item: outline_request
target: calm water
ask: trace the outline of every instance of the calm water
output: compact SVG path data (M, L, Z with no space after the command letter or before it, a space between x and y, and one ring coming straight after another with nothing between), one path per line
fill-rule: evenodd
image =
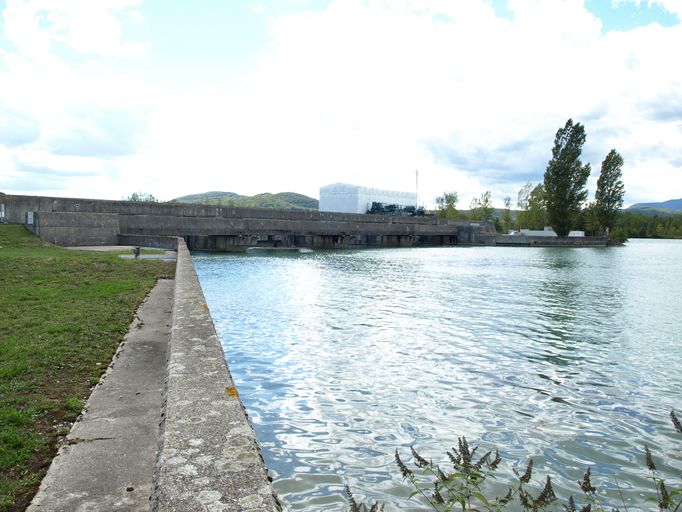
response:
M511 474L510 468L534 457L538 480L551 473L558 492L579 494L576 483L587 464L593 465L593 483L601 476L616 477L627 498L636 500L643 488L650 489L642 463L642 443L648 443L660 468L667 468L678 481L682 466L682 438L672 430L667 413L674 408L682 418L682 241L632 241L620 249L468 248L400 249L330 252L284 257L194 254L194 261L233 375L275 479L276 490L290 510L343 510L342 486L347 483L357 496L382 500L389 510L424 510L419 501L404 499L410 494L393 462L396 447L408 461L410 445L439 462L460 434L488 449L499 447L507 464L499 474Z

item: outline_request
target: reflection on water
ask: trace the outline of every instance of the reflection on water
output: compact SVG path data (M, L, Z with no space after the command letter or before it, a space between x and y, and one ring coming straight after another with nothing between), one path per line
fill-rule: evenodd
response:
M682 281L681 242L671 241L637 241L615 249L455 248L323 252L292 257L264 257L194 254L194 261L230 366L274 476L276 489L291 510L339 510L345 505L340 491L346 482L357 494L383 500L391 510L421 510L418 500L403 501L409 493L393 465L395 447L407 454L411 444L436 460L464 434L488 447L498 446L511 464L532 456L556 477L557 490L574 493L585 464L595 464L596 475L616 476L628 498L647 487L641 467L641 444L646 441L656 454L669 453L674 445L666 414L673 408L682 411L682 378L676 363L682 354L678 317ZM669 455L658 464L682 469L682 461Z

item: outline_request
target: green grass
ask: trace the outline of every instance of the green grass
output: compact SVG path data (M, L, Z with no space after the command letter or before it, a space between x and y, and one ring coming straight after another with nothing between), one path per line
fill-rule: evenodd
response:
M156 260L125 260L113 254L66 250L45 244L21 226L0 225L0 363L0 512L22 511L29 503L56 452L59 439L78 416L93 385L97 383L127 331L138 306L160 277L173 277L175 263Z

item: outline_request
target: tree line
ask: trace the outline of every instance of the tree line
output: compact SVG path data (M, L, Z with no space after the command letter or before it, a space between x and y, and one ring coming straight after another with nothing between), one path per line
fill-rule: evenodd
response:
M631 238L682 238L682 214L672 215L658 215L644 214L637 212L624 211L619 215L612 233L614 238L622 239Z
M457 192L448 192L437 198L437 217L453 219L462 218L495 222L499 230L505 232L512 228L542 229L550 225L559 236L566 236L571 230L579 229L593 235L608 234L616 226L623 203L625 189L622 179L623 158L615 149L611 150L602 162L594 201L587 203L587 181L591 173L590 163L583 164L581 160L582 148L586 139L584 126L570 119L556 133L551 158L547 165L542 183L534 184L529 182L519 191L516 205L519 209L514 218L511 207L512 201L508 195L504 200L505 209L499 219L494 218L490 190L472 200L468 216L460 214L456 208L458 197Z

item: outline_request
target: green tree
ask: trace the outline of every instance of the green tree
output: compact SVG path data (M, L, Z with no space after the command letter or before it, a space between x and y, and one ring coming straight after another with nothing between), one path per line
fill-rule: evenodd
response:
M552 152L552 157L547 166L544 176L544 196L549 222L559 236L566 236L571 229L576 223L580 214L581 208L587 197L586 183L591 171L589 163L583 166L580 157L586 138L584 127L579 123L575 123L570 118L563 127L557 131Z
M631 238L650 238L658 236L673 237L681 238L682 234L682 214L667 214L662 216L658 214L643 213L635 211L624 210L618 216L612 230L609 235L613 239L617 240ZM662 229L657 229L660 224ZM665 222L665 227L661 224Z
M135 202L159 202L157 198L150 193L134 192L125 200Z
M597 206L595 202L590 202L584 209L582 213L582 228L588 236L595 236L601 231L601 226L598 215Z
M459 217L456 207L458 200L458 193L454 191L450 192L446 192L442 195L436 198L437 209L436 214L438 218L454 220Z
M528 210L528 199L530 194L534 187L532 182L528 182L519 190L517 198L517 207L523 211Z
M532 182L527 182L519 191L517 197L517 207L521 210L517 213L516 220L516 225L519 229L528 227L527 215L528 207L528 202L530 194L533 189L533 185Z
M528 216L529 228L539 230L544 228L548 222L548 218L545 200L545 190L543 184L540 183L534 187L529 196L528 201Z
M489 191L484 191L479 198L472 199L470 206L470 218L473 220L488 221L492 222L494 209L492 205L491 192Z
M507 195L504 199L504 206L505 208L501 217L502 230L505 234L508 233L512 225L511 206L511 197Z
M517 215L517 227L522 228L537 230L543 229L547 222L547 213L545 205L545 197L544 188L541 183L534 186L530 181L519 191L517 205L522 209Z
M595 195L595 206L598 219L602 227L606 228L608 234L609 229L614 227L619 212L622 207L625 190L622 178L622 167L624 163L623 159L619 153L614 149L612 149L601 164L601 171L597 183L597 189Z

